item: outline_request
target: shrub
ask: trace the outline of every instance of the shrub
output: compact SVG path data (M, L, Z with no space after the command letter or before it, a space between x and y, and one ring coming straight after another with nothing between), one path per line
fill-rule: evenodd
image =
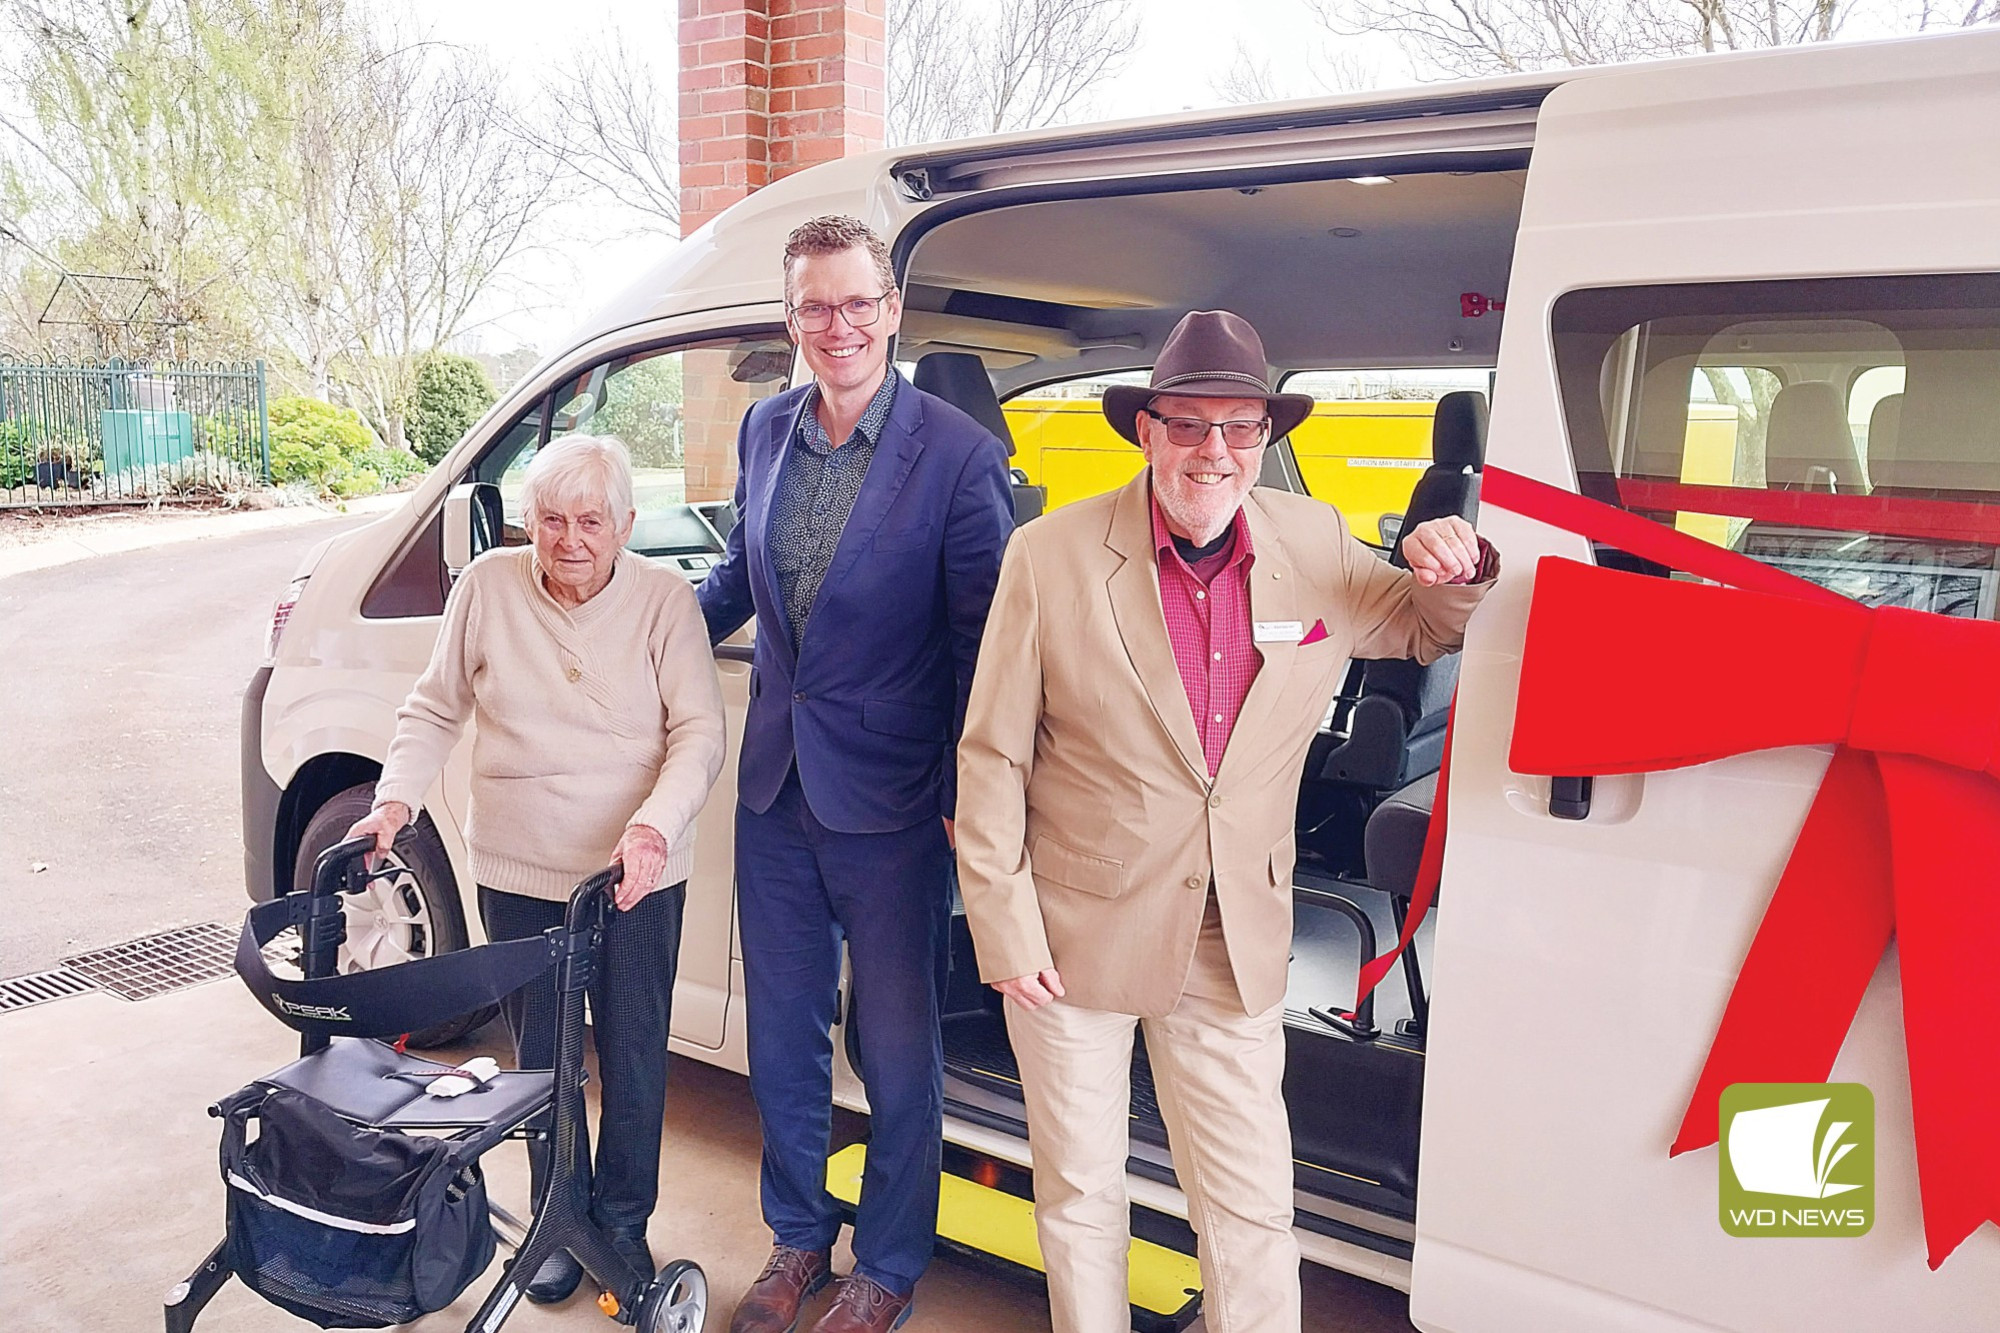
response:
M341 499L348 499L375 494L384 489L381 475L366 467L350 468L331 483L332 492Z
M185 499L206 496L226 497L241 494L261 486L261 478L255 469L245 468L229 457L204 450L198 450L191 456L132 470L122 479L127 493L136 498L163 499Z
M34 453L26 423L0 421L0 490L29 484L32 480Z
M276 483L307 482L322 494L343 494L339 489L363 455L378 452L373 437L355 411L310 398L288 397L273 400L269 405L272 477Z
M484 367L471 357L434 351L423 358L418 367L415 384L405 419L405 428L417 457L427 464L436 464L497 397Z
M195 435L199 448L234 459L247 466L261 465L261 443L254 414L241 411L202 415L195 419Z
M383 487L394 489L423 474L427 469L425 462L407 451L377 447L348 459L353 466L377 474Z

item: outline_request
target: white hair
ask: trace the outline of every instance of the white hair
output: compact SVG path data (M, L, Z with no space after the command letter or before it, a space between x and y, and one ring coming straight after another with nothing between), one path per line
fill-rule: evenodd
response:
M621 527L634 509L634 484L628 447L614 436L572 435L556 440L537 452L525 469L521 496L524 513L530 517L603 503L612 523Z

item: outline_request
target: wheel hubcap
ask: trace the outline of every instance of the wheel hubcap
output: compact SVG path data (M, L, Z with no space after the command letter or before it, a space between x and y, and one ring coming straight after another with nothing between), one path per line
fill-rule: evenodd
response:
M339 971L344 974L390 966L427 957L432 953L433 926L428 905L417 880L406 863L392 853L385 858L383 868L395 868L397 875L372 880L363 891L342 897L347 937L340 950Z
M696 1268L678 1274L669 1288L658 1294L657 1314L648 1324L653 1333L697 1333L704 1325L707 1306L707 1287L705 1276Z

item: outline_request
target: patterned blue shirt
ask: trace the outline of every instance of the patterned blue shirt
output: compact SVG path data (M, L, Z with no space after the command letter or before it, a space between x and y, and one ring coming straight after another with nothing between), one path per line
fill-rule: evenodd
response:
M816 414L821 392L816 384L809 390L799 417L799 426L782 468L770 520L770 553L781 596L790 622L794 650L798 652L814 599L826 575L892 408L900 376L892 366L846 442L835 448Z

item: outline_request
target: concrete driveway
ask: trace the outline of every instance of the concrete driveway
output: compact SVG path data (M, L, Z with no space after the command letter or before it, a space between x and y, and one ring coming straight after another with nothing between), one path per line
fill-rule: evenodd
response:
M63 956L191 922L238 918L244 909L238 778L238 715L241 695L260 659L270 608L311 546L368 519L331 516L273 530L160 545L0 577L0 691L7 717L0 764L0 978L52 966Z
M244 909L237 790L237 701L260 655L269 606L311 544L365 519L338 517L277 530L130 551L0 577L0 690L7 701L0 776L0 978L50 966L66 954L193 922L238 920ZM230 978L131 1004L100 991L0 1015L0 1296L0 1330L11 1333L158 1329L164 1291L187 1274L221 1235L222 1199L210 1102L294 1056L295 1042ZM756 1211L759 1139L744 1079L679 1059L669 1093L662 1203L651 1232L656 1253L697 1258L713 1282L712 1333L724 1331L733 1302L761 1264L770 1242ZM1048 1329L1045 1298L1037 1283L944 1259L927 1274L909 1333L994 1333ZM1384 1287L1307 1266L1306 1333L1397 1333L1408 1328L1406 1298ZM309 1328L232 1284L199 1324L217 1333ZM583 1296L558 1309L520 1308L508 1329L612 1328ZM506 1144L486 1158L496 1200L526 1212L525 1155ZM491 1279L483 1279L455 1306L418 1324L438 1331L463 1327ZM479 1050L507 1058L490 1026Z

